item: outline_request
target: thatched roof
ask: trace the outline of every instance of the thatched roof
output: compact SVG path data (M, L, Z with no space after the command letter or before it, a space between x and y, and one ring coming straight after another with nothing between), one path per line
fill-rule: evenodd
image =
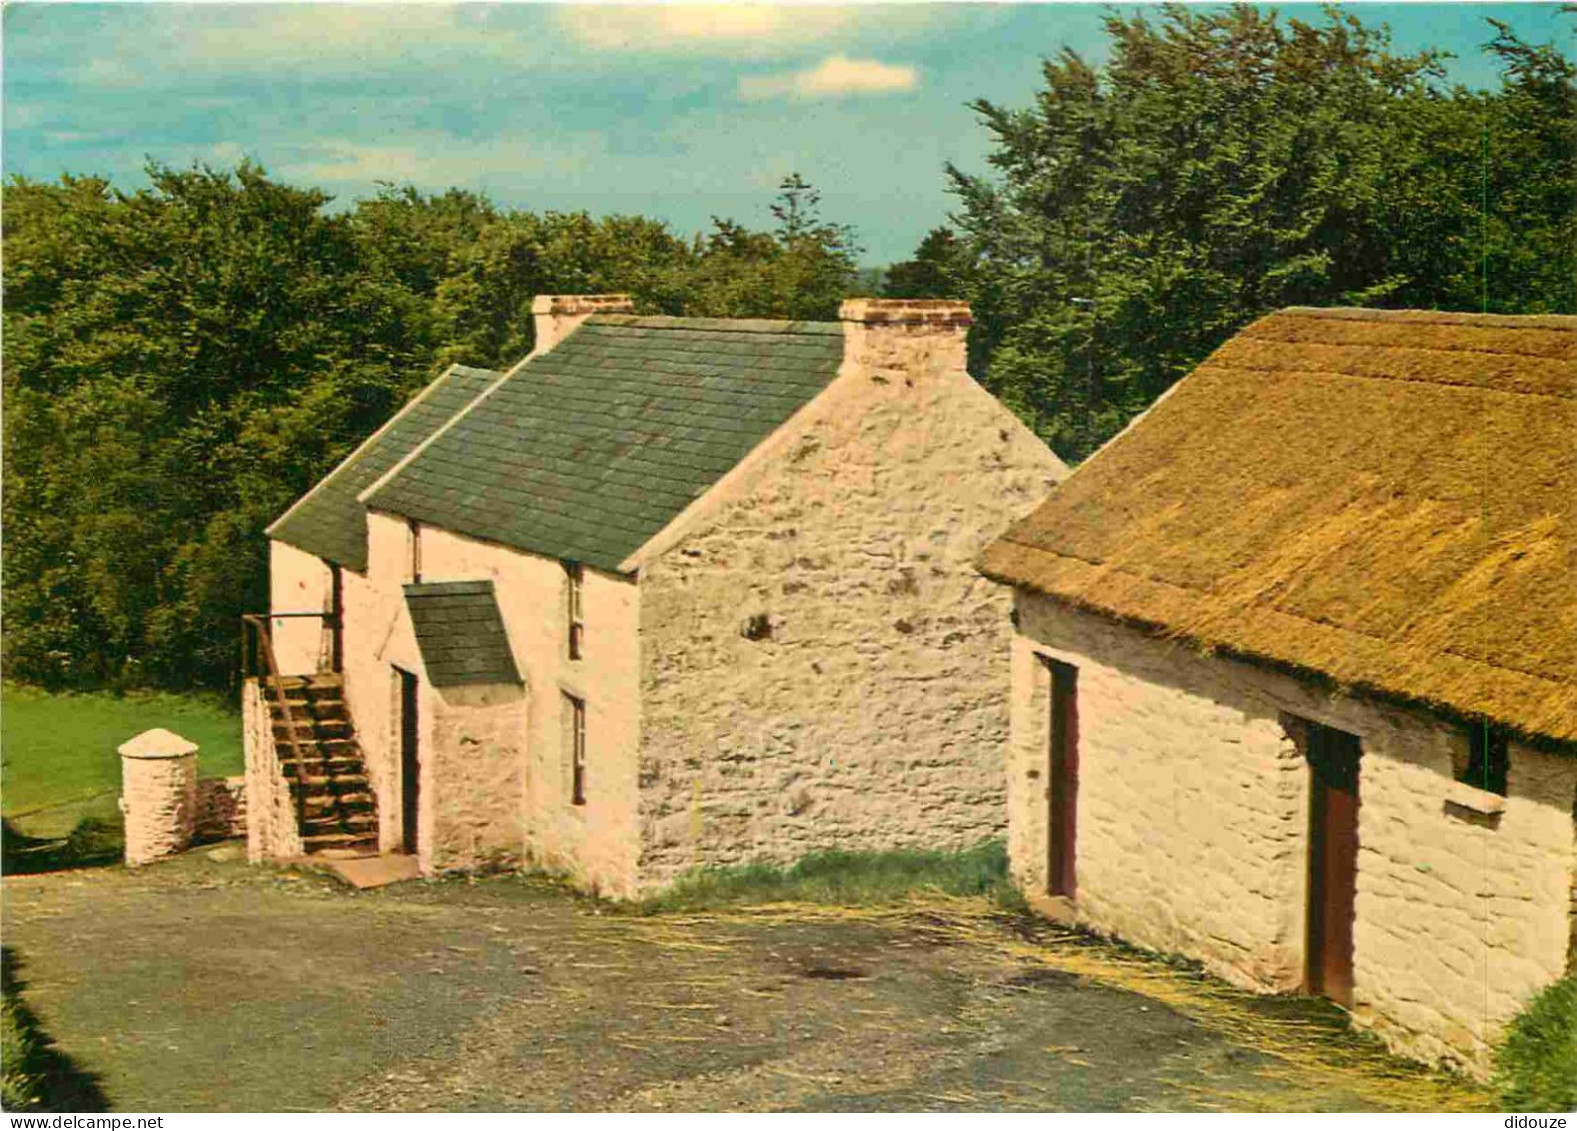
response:
M1577 318L1293 308L1263 318L1229 341L1129 428L1060 484L1047 502L986 549L980 568L990 577L1214 648L1322 674L1341 684L1506 724L1532 735L1577 742Z

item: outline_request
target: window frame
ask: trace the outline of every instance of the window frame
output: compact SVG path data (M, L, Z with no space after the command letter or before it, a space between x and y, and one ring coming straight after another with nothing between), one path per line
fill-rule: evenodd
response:
M566 642L568 659L578 661L584 658L584 567L578 562L565 561L563 564L566 576Z
M586 806L586 768L586 705L584 700L567 692L562 692L562 707L568 714L564 731L568 738L569 802L572 806L581 807Z
M1510 731L1486 722L1479 722L1467 727L1465 759L1458 768L1454 766L1456 780L1475 789L1502 797L1507 796L1508 791L1510 760Z

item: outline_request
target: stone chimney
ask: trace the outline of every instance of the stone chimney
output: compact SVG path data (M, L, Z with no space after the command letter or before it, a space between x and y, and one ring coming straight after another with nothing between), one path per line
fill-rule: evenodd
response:
M856 365L868 371L874 380L912 383L915 378L929 372L964 369L966 361L966 335L972 321L969 303L959 300L854 298L842 302L838 319L845 324L844 365Z
M548 352L592 314L634 314L634 306L629 294L605 294L601 295L538 295L533 298L532 311L534 317L535 345L533 355Z

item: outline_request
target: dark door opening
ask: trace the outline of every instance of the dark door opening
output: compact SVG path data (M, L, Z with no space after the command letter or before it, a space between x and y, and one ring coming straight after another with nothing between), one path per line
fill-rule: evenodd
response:
M1360 739L1355 735L1315 723L1307 723L1307 751L1311 781L1305 988L1349 1008L1353 998L1353 930L1357 873Z
M400 681L400 728L402 817L401 822L402 848L406 853L415 854L418 848L419 781L418 724L418 681L414 674L395 668Z
M1075 854L1077 814L1078 751L1077 667L1046 658L1050 678L1048 815L1048 856L1047 879L1049 895L1073 898L1076 892Z
M343 608L343 579L342 568L338 565L331 564L331 617L330 621L331 637L331 671L337 673L343 672L344 615Z

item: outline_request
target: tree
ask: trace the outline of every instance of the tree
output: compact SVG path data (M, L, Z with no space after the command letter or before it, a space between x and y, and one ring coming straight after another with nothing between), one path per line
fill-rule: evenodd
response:
M894 298L954 298L964 293L972 266L967 248L948 226L932 228L919 245L913 259L892 265L886 273L883 285L884 296Z
M1507 66L1504 89L1493 97L1443 89L1435 53L1393 54L1387 33L1334 8L1317 24L1279 18L1248 5L1209 11L1173 5L1154 24L1145 16L1110 16L1111 62L1099 70L1068 50L1043 65L1044 88L1027 110L973 103L993 139L992 178L948 168L970 263L964 287L977 313L970 358L975 371L1067 459L1086 456L1229 336L1257 316L1289 304L1361 304L1465 307L1483 255L1479 143L1487 122L1491 139L1490 276L1502 278L1500 310L1571 309L1571 70L1554 48L1528 48L1502 32L1494 48Z

